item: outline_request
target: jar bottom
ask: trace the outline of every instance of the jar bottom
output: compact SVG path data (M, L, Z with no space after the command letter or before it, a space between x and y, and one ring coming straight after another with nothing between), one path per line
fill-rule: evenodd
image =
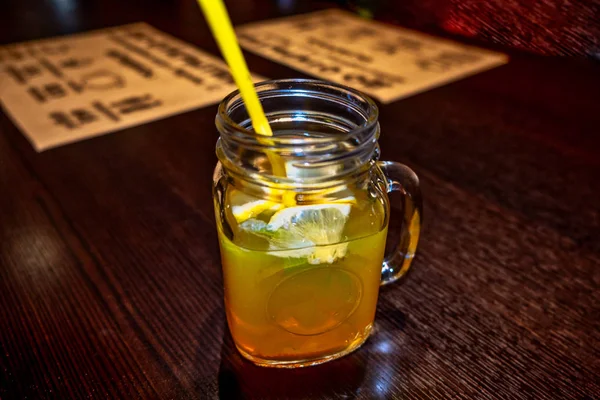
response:
M242 356L258 366L276 368L299 368L312 366L322 364L342 357L351 353L361 347L369 337L372 330L373 325L369 324L354 341L342 350L338 352L317 357L293 360L288 360L266 359L249 354L236 344L236 348Z

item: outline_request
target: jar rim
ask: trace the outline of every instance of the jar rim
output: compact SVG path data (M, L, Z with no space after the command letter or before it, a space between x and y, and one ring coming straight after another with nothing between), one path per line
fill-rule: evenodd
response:
M228 172L245 180L259 182L267 186L280 184L305 189L321 186L334 186L339 179L345 179L367 170L368 163L379 156L378 139L379 135L378 108L373 100L356 90L339 84L314 79L281 79L262 82L255 85L269 123L275 128L273 136L258 135L250 129L251 122L239 91L232 92L220 103L215 122L220 135L216 148L218 158ZM310 128L302 130L303 134L287 134L285 126L280 132L276 127L289 121L308 121L324 127L323 131ZM285 175L274 172L274 165L287 169ZM280 160L274 164L271 157ZM289 103L285 99L293 99Z
M379 112L376 103L368 96L350 87L332 82L317 79L291 78L287 79L266 80L255 84L254 86L260 99L271 93L281 90L288 90L296 88L296 91L303 91L314 96L318 95L334 100L347 99L349 104L363 105L365 121L359 125L349 130L343 135L330 136L326 138L312 137L304 137L300 140L305 144L347 140L350 137L357 136L362 132L374 129L378 121ZM228 112L232 106L238 102L242 102L240 91L236 89L224 98L218 106L217 123L221 123L238 136L238 140L244 141L244 139L254 142L259 135L243 127L237 122L232 119ZM282 138L274 135L269 137L270 146L299 144L299 139ZM328 91L322 94L323 89Z

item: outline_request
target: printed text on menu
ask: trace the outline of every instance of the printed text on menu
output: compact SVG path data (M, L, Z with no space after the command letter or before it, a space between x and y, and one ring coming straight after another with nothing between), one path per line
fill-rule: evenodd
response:
M507 59L505 55L448 41L401 28L362 19L352 14L338 10L326 10L313 13L249 24L238 28L237 32L241 45L248 50L280 63L317 77L344 84L365 92L385 103L506 63Z
M192 46L141 23L89 33L0 47L0 101L7 112L39 151L66 143L136 125L220 101L226 95L236 89L225 62ZM263 80L255 75L254 80Z

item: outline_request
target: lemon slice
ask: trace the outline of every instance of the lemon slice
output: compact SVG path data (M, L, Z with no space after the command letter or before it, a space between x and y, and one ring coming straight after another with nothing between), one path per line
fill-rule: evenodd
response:
M232 213L237 222L241 223L257 216L263 212L268 210L273 211L277 211L284 207L282 204L266 200L258 199L254 197L237 190L231 192L230 202Z
M314 228L318 227L326 230L328 223L332 223L337 226L336 222L341 224L342 229L350 213L351 208L351 204L333 203L319 204L290 207L281 210L275 213L271 218L268 225L270 230L277 230L282 227L290 229L297 224L302 223L310 223L315 224ZM330 243L321 243L325 245Z
M351 209L351 204L330 203L313 205L290 207L277 211L266 226L267 230L273 233L269 240L270 255L282 257L306 258L310 264L332 263L346 255L347 243L340 243L344 227L348 219Z

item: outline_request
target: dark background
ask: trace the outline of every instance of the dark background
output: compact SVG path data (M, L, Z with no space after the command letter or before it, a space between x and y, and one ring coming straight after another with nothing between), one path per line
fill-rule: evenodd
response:
M340 0L338 3L364 14L370 14L379 19L422 30L441 31L477 41L500 45L547 55L575 55L600 59L600 2L595 0L432 0Z
M237 21L253 20L256 16L267 17L301 12L334 6L346 8L365 16L432 33L459 37L474 43L485 43L496 46L502 46L545 55L564 55L600 59L600 0L337 0L323 1L301 0L228 0L227 5ZM3 0L3 29L12 32L12 36L18 38L42 37L50 33L49 28L55 26L56 19L61 21L61 33L70 33L78 31L83 20L95 27L104 27L107 20L114 19L116 24L139 21L145 15L144 9L151 7L183 25L199 25L200 17L194 9L195 4L187 0L166 0L146 1L134 0L97 2L90 0Z
M549 25L565 17L556 30L529 23L550 3L476 2L419 2L407 0L364 13L462 39L463 31L446 32L443 16L451 15L475 33L464 40L500 47L511 56L510 64L380 107L382 159L404 162L419 174L424 196L425 222L417 257L407 280L381 289L374 334L358 352L319 367L290 371L258 368L243 360L234 349L225 323L221 275L210 188L214 157L216 105L37 154L5 114L0 112L0 399L130 398L175 399L299 398L304 399L596 399L600 397L600 136L600 66L592 59L597 41L589 12L596 3L562 2L565 12L547 19ZM194 1L131 1L104 0L2 1L1 5L0 42L8 43L143 21L217 55L217 49ZM228 1L235 24L325 7L333 3L302 1L297 7L283 8L272 1ZM249 54L250 69L269 78L304 77L301 73ZM547 47L537 45L537 36L522 27L533 26L549 38ZM570 54L566 57L543 57L537 52ZM514 22L505 22L502 15L514 15ZM567 12L578 14L576 25Z

